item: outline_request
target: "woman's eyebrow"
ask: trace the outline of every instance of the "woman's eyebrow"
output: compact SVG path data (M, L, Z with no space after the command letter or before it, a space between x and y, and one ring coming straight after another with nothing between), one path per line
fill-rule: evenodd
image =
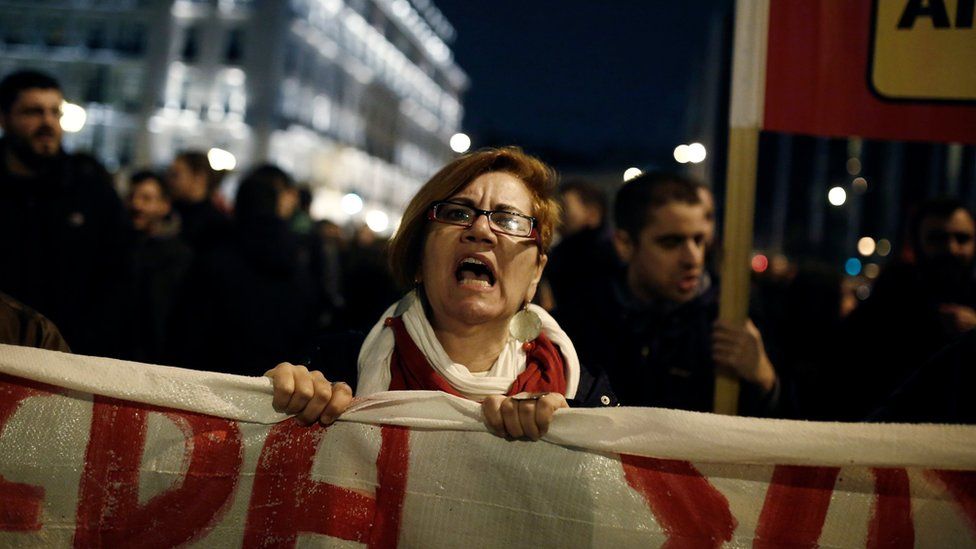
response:
M511 212L518 213L525 215L523 211L518 207L503 203L499 203L492 208L495 210L502 210Z

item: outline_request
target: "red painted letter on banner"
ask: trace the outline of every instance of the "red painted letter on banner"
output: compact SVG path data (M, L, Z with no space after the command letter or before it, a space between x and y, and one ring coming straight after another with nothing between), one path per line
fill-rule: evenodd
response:
M374 498L346 488L312 480L310 476L317 449L327 430L319 425L304 427L293 421L285 421L273 427L267 438L257 467L245 531L244 547L293 548L300 533L316 533L367 544L371 547L396 547L406 485L409 454L409 432L406 428L385 426L381 430L382 442L377 461L377 490Z
M41 529L42 525L40 521L41 509L44 493L43 487L8 481L0 474L0 531L36 531ZM0 374L0 436L7 423L25 399L33 396L50 395L61 390L56 388L9 376Z
M231 500L240 472L242 457L242 441L236 422L193 413L176 411L100 397L95 397L91 430L80 487L75 543L76 547L172 547L201 538L218 522ZM139 477L147 430L147 418L150 413L163 413L181 429L188 442L184 462L188 464L185 476L176 487L159 494L140 506L138 502Z

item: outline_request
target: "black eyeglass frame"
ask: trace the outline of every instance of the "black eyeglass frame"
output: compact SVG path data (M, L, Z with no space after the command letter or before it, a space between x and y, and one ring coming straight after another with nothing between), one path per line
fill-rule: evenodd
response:
M428 220L440 223L468 228L472 226L482 214L488 218L490 230L497 234L502 234L519 238L531 238L542 248L541 234L538 229L538 218L506 210L484 210L477 208L472 205L448 200L432 202L428 209ZM527 235L522 235L510 233L496 229L491 222L491 215L495 213L502 213L516 216L527 219L531 222L531 232ZM456 223L436 218L435 213L438 207L448 204L467 208L475 212L475 214L470 223Z

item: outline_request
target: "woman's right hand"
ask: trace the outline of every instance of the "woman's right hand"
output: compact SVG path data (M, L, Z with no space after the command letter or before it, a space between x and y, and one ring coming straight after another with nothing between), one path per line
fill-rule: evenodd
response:
M321 372L308 370L305 366L283 362L264 374L272 380L274 389L273 406L276 411L294 414L300 422L309 425L317 421L324 425L331 425L349 406L353 397L351 387L343 382L329 382Z

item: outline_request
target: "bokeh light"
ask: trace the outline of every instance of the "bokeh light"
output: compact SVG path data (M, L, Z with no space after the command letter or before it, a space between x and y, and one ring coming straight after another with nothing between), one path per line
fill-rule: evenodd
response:
M216 171L230 171L236 168L237 163L236 158L231 152L215 147L208 150L207 157L211 168Z
M861 261L857 258L849 258L845 263L845 271L848 275L852 276L856 276L860 274L862 269L862 265Z
M828 200L831 205L836 206L841 206L846 202L847 198L847 193L842 187L836 186L829 190L828 195Z
M861 163L859 159L854 157L848 159L846 166L848 174L851 175L858 175L861 170Z
M453 151L460 154L467 152L470 148L471 144L471 140L469 136L463 133L456 133L450 138L449 145Z
M751 263L752 269L757 273L763 273L768 269L769 265L769 261L766 255L762 254L757 254L752 257Z
M688 161L692 163L699 163L705 160L707 153L706 148L701 143L695 142L688 145Z
M642 174L642 170L636 167L630 167L624 171L623 178L625 182L630 180Z
M365 219L367 226L374 232L381 233L387 230L389 226L389 217L383 211L377 210L372 210L366 213Z
M356 193L348 193L341 198L340 205L341 209L348 215L354 215L360 212L363 208L363 201Z
M87 120L87 113L83 107L66 101L62 101L61 108L62 113L60 119L60 124L64 132L75 133L81 131Z
M874 239L866 236L859 239L857 245L857 250L861 255L866 257L871 255L875 252L876 248L876 244Z
M690 157L689 146L685 144L681 144L675 148L673 154L674 158L677 162L682 164L690 162Z
M860 194L866 192L868 187L868 183L864 177L856 177L852 182L852 187L854 191Z
M870 279L875 279L880 273L880 268L878 264L874 263L869 263L864 266L863 272L864 276Z
M881 239L877 242L876 251L879 256L885 257L889 255L892 250L892 246L891 242L887 239Z

